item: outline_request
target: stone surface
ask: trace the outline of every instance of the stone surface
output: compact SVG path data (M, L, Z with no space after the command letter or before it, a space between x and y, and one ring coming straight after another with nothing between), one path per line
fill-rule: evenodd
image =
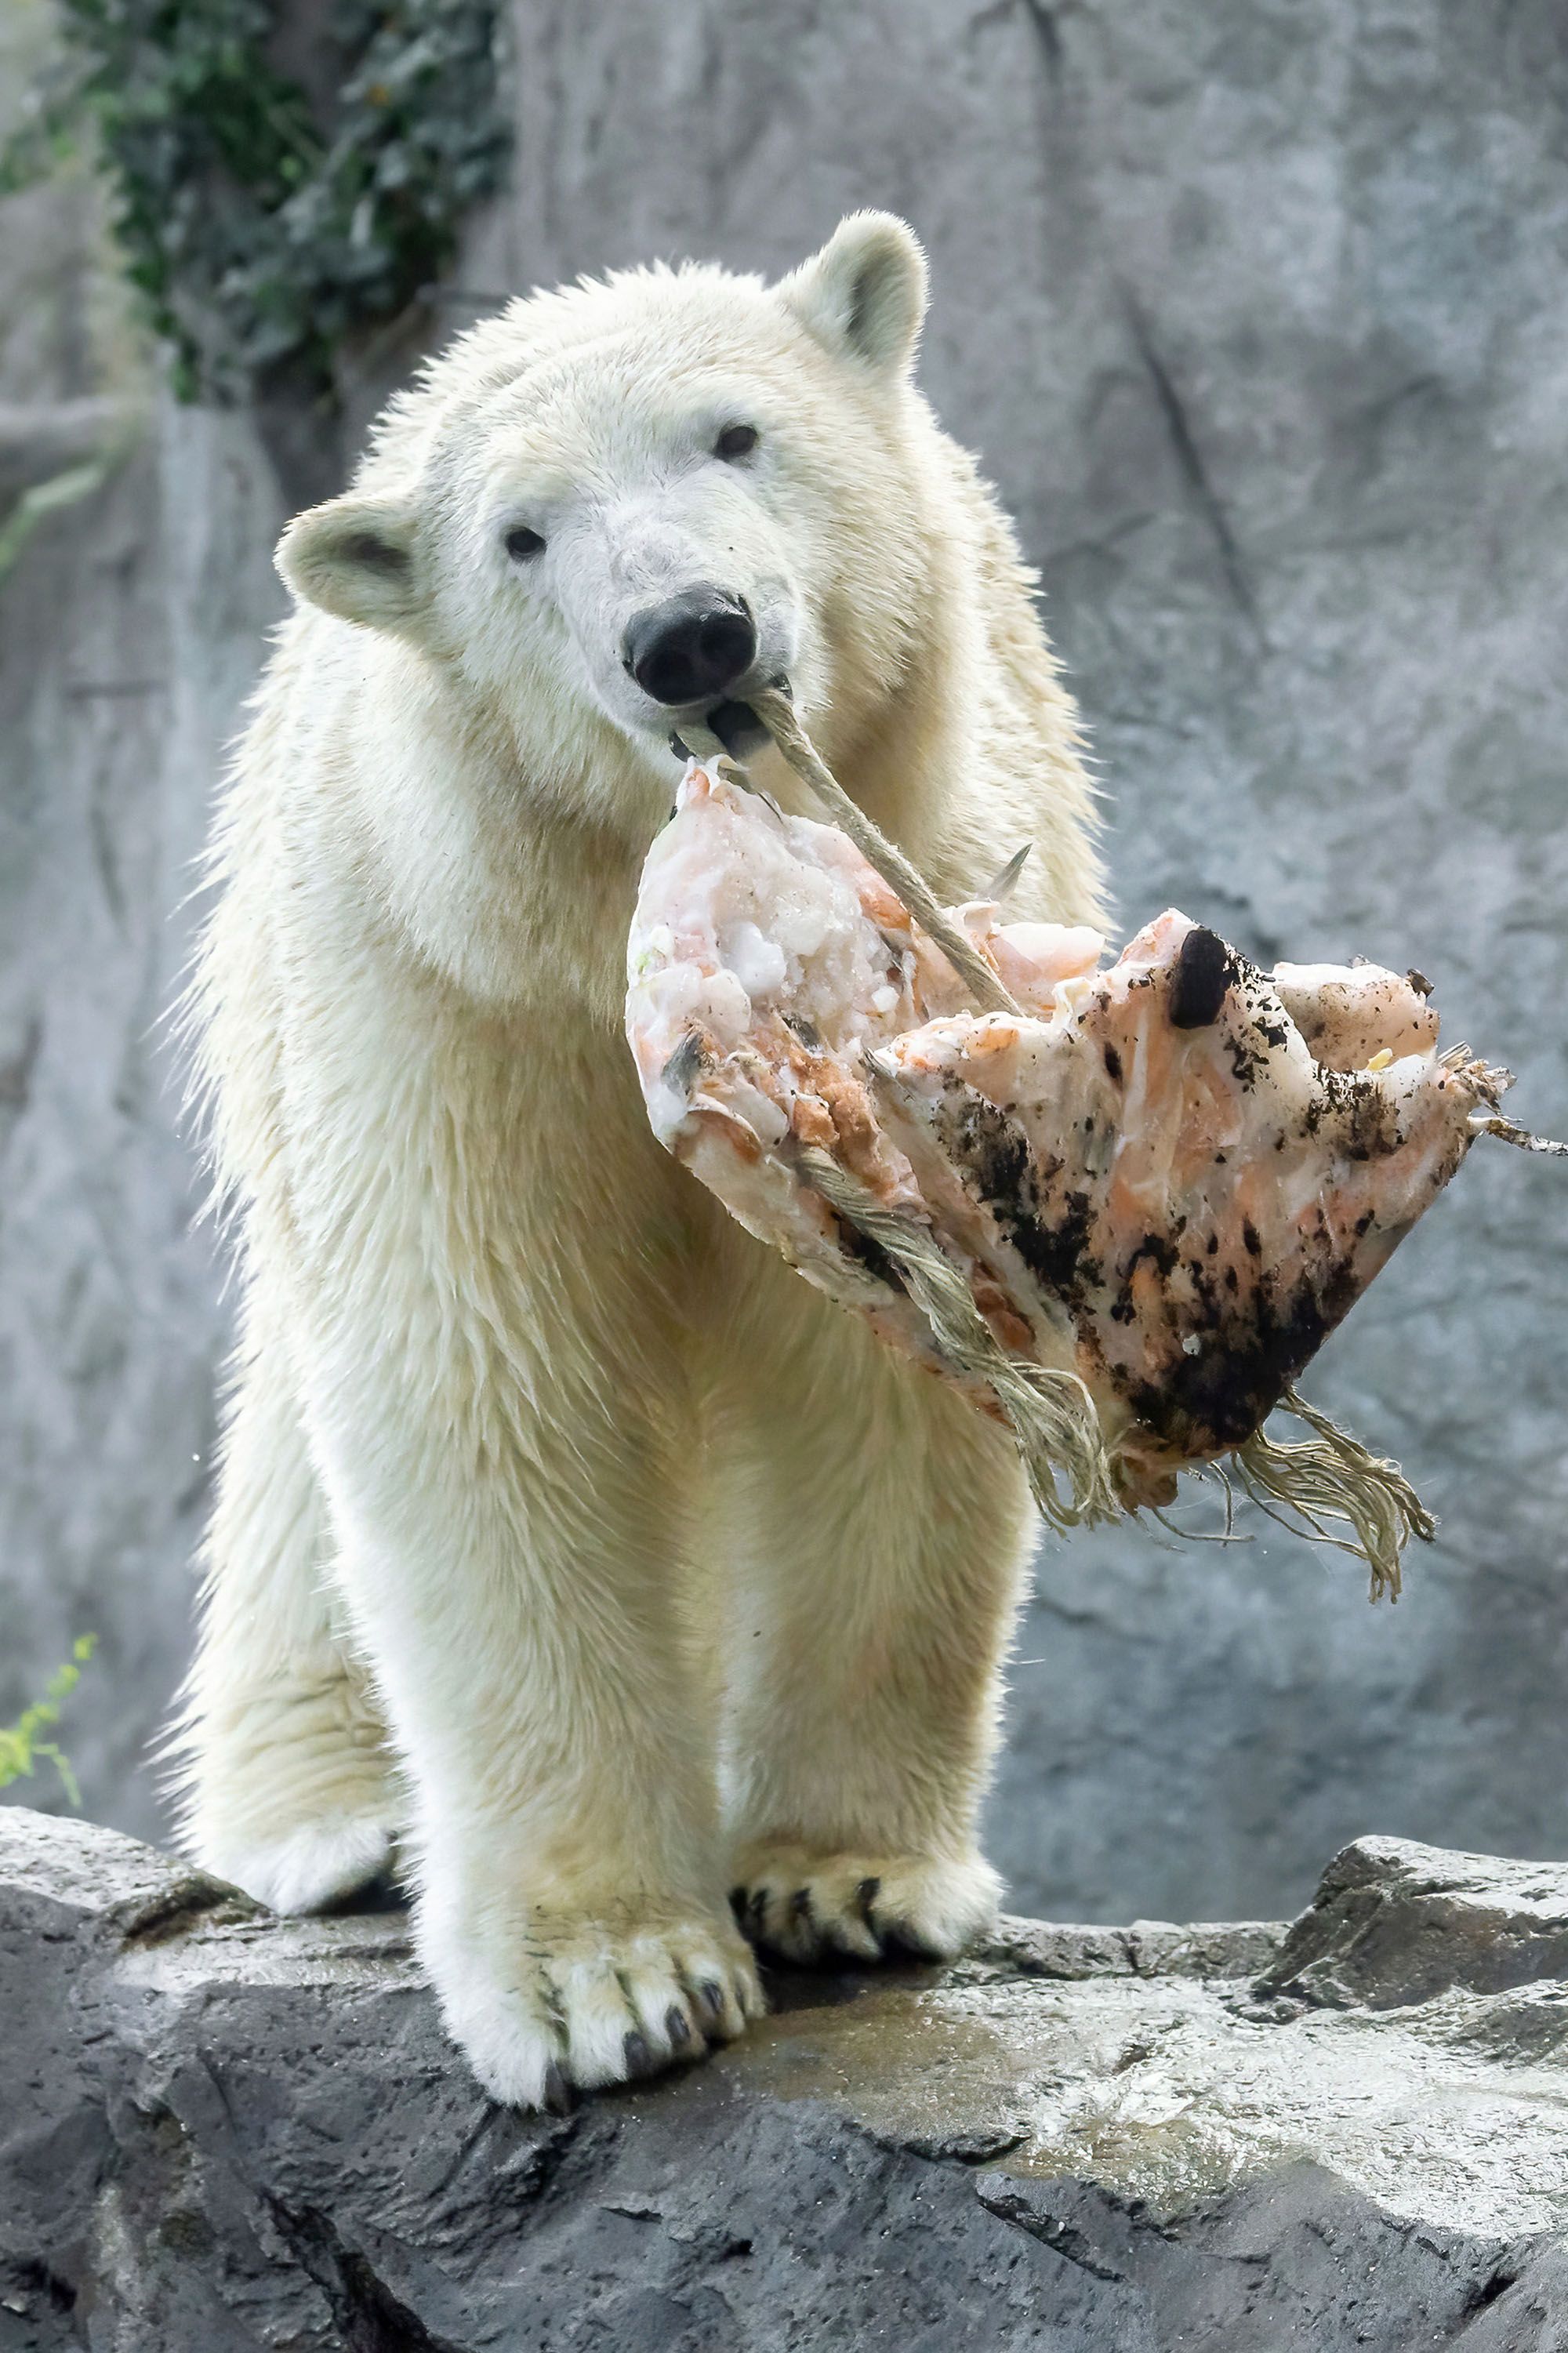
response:
M261 629L282 609L268 547L282 512L246 419L159 411L156 364L133 329L89 157L79 153L52 179L0 203L0 1724L11 1723L86 1630L100 1639L62 1738L92 1807L147 1831L163 1819L144 1751L187 1655L191 1557L202 1526L225 1319L210 1236L192 1229L198 1183L174 1125L179 1080L161 1025L190 944L192 873L225 737L255 670ZM28 75L45 61L51 12L38 0L0 10L0 137L12 126ZM60 1805L68 1796L50 1765L16 1792Z
M1332 2007L1384 2009L1426 2002L1455 1987L1486 1994L1568 1976L1568 1874L1562 1866L1460 1854L1395 1840L1366 1838L1346 1848L1329 1867L1309 1908L1293 1926L1278 1956L1259 1971L1259 1989Z
M62 1738L90 1803L149 1831L161 1818L145 1750L181 1672L187 1650L191 1560L203 1528L226 1319L212 1236L195 1223L200 1187L176 1125L180 1082L163 1021L190 946L194 872L225 733L253 673L279 506L251 459L244 419L179 414L115 452L102 486L37 522L0 594L0 1553L5 1641L0 1646L0 1722L10 1722L84 1630L100 1638ZM58 1786L47 1766L26 1792Z
M651 255L700 251L769 270L791 263L857 203L901 208L930 243L936 280L924 379L953 431L978 448L1020 519L1099 751L1120 904L1130 920L1173 901L1262 956L1370 954L1432 975L1449 1029L1520 1070L1519 1112L1543 1129L1568 1126L1568 820L1565 817L1568 338L1558 259L1568 216L1568 55L1553 0L1331 0L1310 12L1248 0L871 0L852 9L518 0L516 187L473 231L436 324L455 327L518 287ZM0 1191L0 1457L7 1462L2 1722L89 1624L105 1646L66 1733L94 1809L147 1829L157 1808L137 1757L177 1674L223 1325L206 1244L187 1233L190 1177L143 1035L180 958L166 923L231 721L279 604L266 546L292 485L331 473L330 442L308 467L274 419L172 417L100 494L39 526L0 593L5 644L0 1114L10 1133ZM1445 1524L1396 1612L1368 1612L1355 1570L1249 1520L1245 1547L1174 1546L1156 1531L1104 1533L1047 1552L1021 1645L990 1842L1024 1907L1071 1916L1288 1912L1306 1901L1317 1862L1376 1820L1407 1835L1538 1854L1568 1841L1568 1620L1562 1591L1568 1194L1560 1168L1480 1152L1311 1376L1323 1402L1404 1458ZM74 188L46 220L35 195L0 259L0 400L25 405L114 391L115 367L81 360L95 305L61 258L94 248ZM346 445L381 382L373 364L352 396ZM27 239L43 260L20 294L5 271Z
M1560 1978L1504 1993L1459 1989L1484 1964L1488 1917L1511 1971L1539 1915L1536 1955L1559 1964L1568 1873L1435 1852L1373 1841L1331 1868L1326 1903L1354 1876L1417 1897L1445 1881L1460 1944L1449 1989L1413 2008L1268 2009L1249 1978L1275 1962L1283 1931L1263 1926L1087 1929L1011 1921L993 1948L955 1968L776 1978L774 2016L703 2068L543 2119L493 2107L442 2039L396 1913L289 1924L115 1833L8 1809L0 1827L0 2353L811 2353L820 2346L1067 2353L1307 2353L1463 2346L1466 2353L1553 2353L1568 2337L1568 2145L1562 2134L1568 1989ZM1431 1964L1431 1925L1410 1911L1384 1944L1378 1981Z

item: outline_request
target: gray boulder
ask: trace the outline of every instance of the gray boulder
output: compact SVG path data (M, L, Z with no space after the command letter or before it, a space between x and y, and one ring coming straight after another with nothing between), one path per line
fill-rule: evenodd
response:
M1568 1976L1568 1873L1563 1866L1458 1853L1395 1839L1370 1838L1353 1842L1331 1862L1310 1908L1294 1923L1275 1961L1263 1971L1261 1989L1333 2007L1385 2009L1425 2002L1456 1986L1486 1994Z
M706 2066L547 2118L491 2105L444 2039L397 1911L285 1924L231 1890L114 1832L7 1809L0 1824L0 2353L810 2353L815 2347L1074 2353L1275 2353L1449 2346L1473 2353L1545 2353L1568 2342L1568 2139L1561 2129L1568 1987L1559 1980L1568 1873L1369 1840L1335 1860L1311 1912L1297 1926L1079 1927L1008 1921L993 1947L952 1968L777 1977L773 2017ZM1331 1949L1341 1957L1331 2006L1289 1993Z

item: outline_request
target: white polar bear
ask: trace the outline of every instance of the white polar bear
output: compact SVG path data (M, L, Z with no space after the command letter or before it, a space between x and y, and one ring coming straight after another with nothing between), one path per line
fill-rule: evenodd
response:
M910 380L925 295L921 248L895 218L866 213L778 286L707 268L652 269L521 301L458 342L386 411L352 491L293 522L279 557L300 607L283 630L237 758L215 849L223 884L194 993L220 1175L243 1229L243 1329L183 1745L188 1842L200 1861L282 1911L322 1906L375 1876L398 1844L416 1887L416 1937L451 2032L497 2097L532 2105L699 2052L762 2009L749 1937L795 1957L909 1946L950 1956L992 1920L998 1883L973 1843L1005 1649L1032 1524L1010 1442L937 1380L901 1363L733 1224L650 1136L621 1027L626 937L641 860L672 799L671 727L784 672L826 757L948 897L970 895L1029 838L1024 912L1079 923L1098 913L1091 807L1074 727L1007 522Z

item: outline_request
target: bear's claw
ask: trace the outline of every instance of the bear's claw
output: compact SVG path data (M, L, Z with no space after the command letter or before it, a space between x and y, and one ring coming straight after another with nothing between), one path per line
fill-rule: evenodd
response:
M493 1918L476 1936L452 1922L444 1935L434 1921L419 1922L420 1949L438 1994L444 2023L487 2091L504 2104L561 2112L574 2092L641 2081L670 2066L702 2059L711 2046L737 2036L766 2008L751 1955L727 1924L681 1920L623 1933L607 1926L521 1908L503 1943Z
M949 1960L987 1933L994 1923L1000 1889L996 1875L979 1855L950 1860L814 1852L795 1844L760 1842L748 1850L730 1900L738 1923L752 1943L769 1956L797 1965L832 1965L845 1961Z

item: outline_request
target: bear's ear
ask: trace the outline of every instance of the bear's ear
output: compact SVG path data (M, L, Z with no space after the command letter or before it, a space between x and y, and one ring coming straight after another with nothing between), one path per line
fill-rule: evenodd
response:
M910 366L927 304L927 268L922 249L910 227L891 214L866 210L846 216L827 244L779 285L780 297L811 332L830 348L848 353L885 375L905 372Z
M416 577L418 560L412 511L390 501L362 498L351 493L305 512L290 523L278 545L276 563L284 580L297 596L344 620L405 636L418 636L426 603Z

